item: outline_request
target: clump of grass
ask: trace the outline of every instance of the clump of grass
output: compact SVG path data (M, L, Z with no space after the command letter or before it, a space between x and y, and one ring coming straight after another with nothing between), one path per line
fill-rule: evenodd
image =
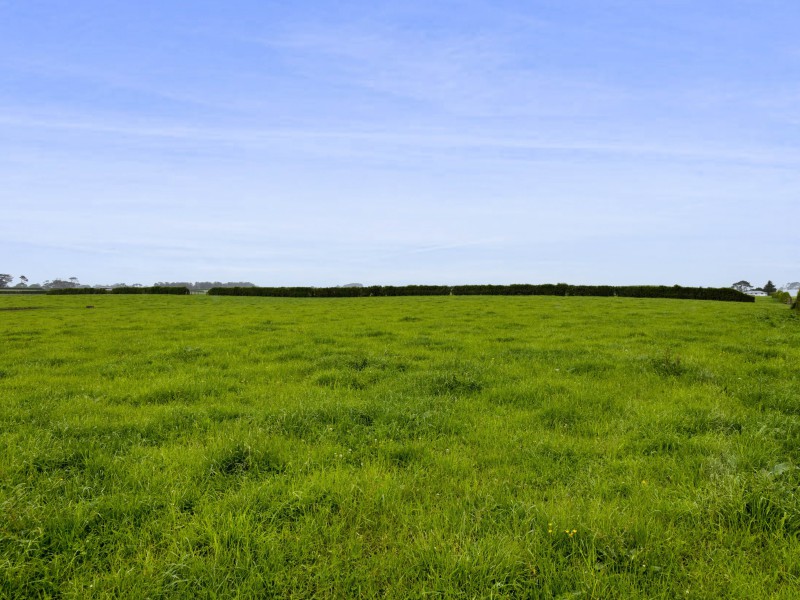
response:
M651 364L656 373L663 376L670 377L678 377L687 373L687 368L680 355L671 353L668 349L663 355L652 360Z

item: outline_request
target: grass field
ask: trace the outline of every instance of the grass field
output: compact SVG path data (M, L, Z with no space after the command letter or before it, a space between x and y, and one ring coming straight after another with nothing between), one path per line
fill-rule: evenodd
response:
M800 598L800 320L796 313L768 299L755 304L606 298L506 297L375 298L324 300L213 297L119 296L71 297L1 296L0 309L0 598L351 598Z

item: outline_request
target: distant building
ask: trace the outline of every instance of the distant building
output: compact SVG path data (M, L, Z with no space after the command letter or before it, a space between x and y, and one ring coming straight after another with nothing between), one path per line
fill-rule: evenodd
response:
M756 297L764 297L768 296L768 294L762 290L750 290L746 292L747 294Z

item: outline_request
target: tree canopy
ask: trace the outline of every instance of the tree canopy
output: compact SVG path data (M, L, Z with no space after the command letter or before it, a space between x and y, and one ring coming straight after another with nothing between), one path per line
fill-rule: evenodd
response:
M751 290L752 286L749 282L745 280L741 280L731 285L731 288L735 289L741 292L746 292Z

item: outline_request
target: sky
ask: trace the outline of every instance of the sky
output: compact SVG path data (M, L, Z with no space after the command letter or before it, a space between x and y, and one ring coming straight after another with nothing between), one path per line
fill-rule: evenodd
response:
M261 285L553 283L728 286L744 278L755 285L800 281L800 34L800 3L795 0L476 0L456 1L84 0L0 0L0 272L27 276L31 282L73 277L90 284L172 281L249 281Z

